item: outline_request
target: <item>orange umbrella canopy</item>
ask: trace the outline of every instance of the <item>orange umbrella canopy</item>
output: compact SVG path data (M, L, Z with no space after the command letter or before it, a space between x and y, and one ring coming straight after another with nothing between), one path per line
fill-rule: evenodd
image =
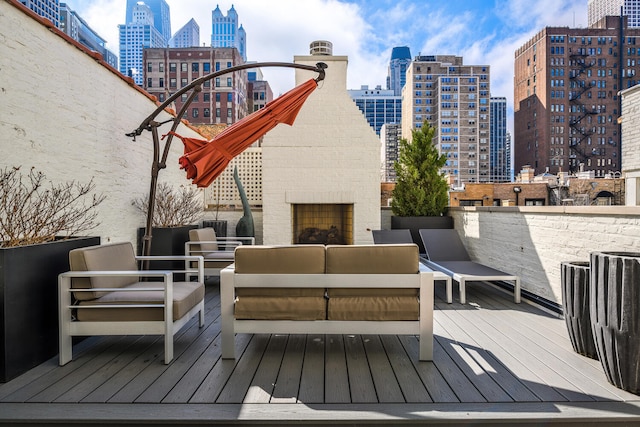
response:
M304 102L317 86L316 80L312 79L296 87L270 102L263 108L247 116L229 127L209 141L192 138L185 138L177 135L183 141L185 148L184 154L179 160L182 169L186 169L188 179L192 179L198 187L206 187L222 173L232 158L238 155L267 132L280 123L292 125Z

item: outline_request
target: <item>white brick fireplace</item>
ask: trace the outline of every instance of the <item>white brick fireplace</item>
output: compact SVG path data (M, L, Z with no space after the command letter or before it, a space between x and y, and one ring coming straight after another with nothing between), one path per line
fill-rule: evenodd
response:
M371 229L380 229L380 141L348 94L346 85L347 57L327 55L294 56L294 63L314 66L317 62L325 62L328 66L325 79L305 102L293 126L279 125L265 136L263 143L263 244L276 245L306 242L299 241L301 229L307 236L317 229L321 235L336 229L342 242L348 244L361 244L372 243ZM311 78L315 78L316 73L296 69L295 86ZM300 210L305 218L300 220ZM294 230L294 225L301 228Z

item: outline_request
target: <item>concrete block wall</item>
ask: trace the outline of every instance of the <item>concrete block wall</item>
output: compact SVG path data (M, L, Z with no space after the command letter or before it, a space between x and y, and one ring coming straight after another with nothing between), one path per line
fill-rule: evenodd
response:
M498 269L520 275L523 289L558 304L562 304L560 265L561 261L588 261L590 253L596 251L611 251L640 252L640 208L624 206L549 206L545 207L487 207L449 208L449 215L454 216L454 226L462 238L473 259Z
M145 132L134 141L124 135L136 128L156 107L155 102L112 69L108 68L75 44L14 5L3 1L0 5L0 101L3 110L0 120L0 167L21 167L26 174L32 167L44 173L49 181L56 183L75 181L85 183L93 178L96 185L95 192L104 194L107 198L99 207L99 226L87 234L101 236L103 243L121 241L136 241L136 228L144 226L146 217L132 206L132 199L147 196L149 191L152 150L151 132ZM178 160L183 150L182 143L177 139L173 142L166 169L160 172L160 180L176 186L191 185L183 171L179 169ZM195 132L183 125L177 131L184 136L198 136ZM170 116L163 114L158 120L166 120Z

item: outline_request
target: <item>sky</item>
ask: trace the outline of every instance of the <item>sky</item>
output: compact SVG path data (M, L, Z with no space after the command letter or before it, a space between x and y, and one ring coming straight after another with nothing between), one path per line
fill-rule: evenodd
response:
M513 134L513 82L514 52L546 26L564 26L582 28L587 26L587 0L267 0L167 0L171 11L171 28L174 33L193 17L200 27L200 44L210 45L211 31L211 11L218 5L225 16L233 4L247 35L247 60L262 62L292 62L295 55L309 55L309 43L315 40L328 40L332 42L334 55L348 55L347 89L359 89L364 85L374 88L379 85L386 90L386 76L392 48L396 46L409 46L412 55L462 55L465 65L489 65L491 73L491 96L505 96L508 104L508 128ZM79 14L106 41L109 49L118 54L118 24L125 23L126 0L66 0L67 5ZM263 73L276 96L292 88L294 84L293 69L265 68Z

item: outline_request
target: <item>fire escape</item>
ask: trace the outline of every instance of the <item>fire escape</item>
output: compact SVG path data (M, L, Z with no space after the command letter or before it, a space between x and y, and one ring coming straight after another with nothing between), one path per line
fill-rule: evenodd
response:
M589 138L595 131L595 126L592 126L590 116L598 112L588 108L583 102L587 97L587 94L593 85L587 78L587 70L595 65L595 59L589 60L587 52L585 48L579 48L578 52L570 55L570 65L571 69L569 77L570 83L569 99L571 116L569 122L570 131L569 144L570 149L569 156L569 168L572 172L578 170L580 163L586 162L589 158L593 156L593 151L589 148L585 148Z

